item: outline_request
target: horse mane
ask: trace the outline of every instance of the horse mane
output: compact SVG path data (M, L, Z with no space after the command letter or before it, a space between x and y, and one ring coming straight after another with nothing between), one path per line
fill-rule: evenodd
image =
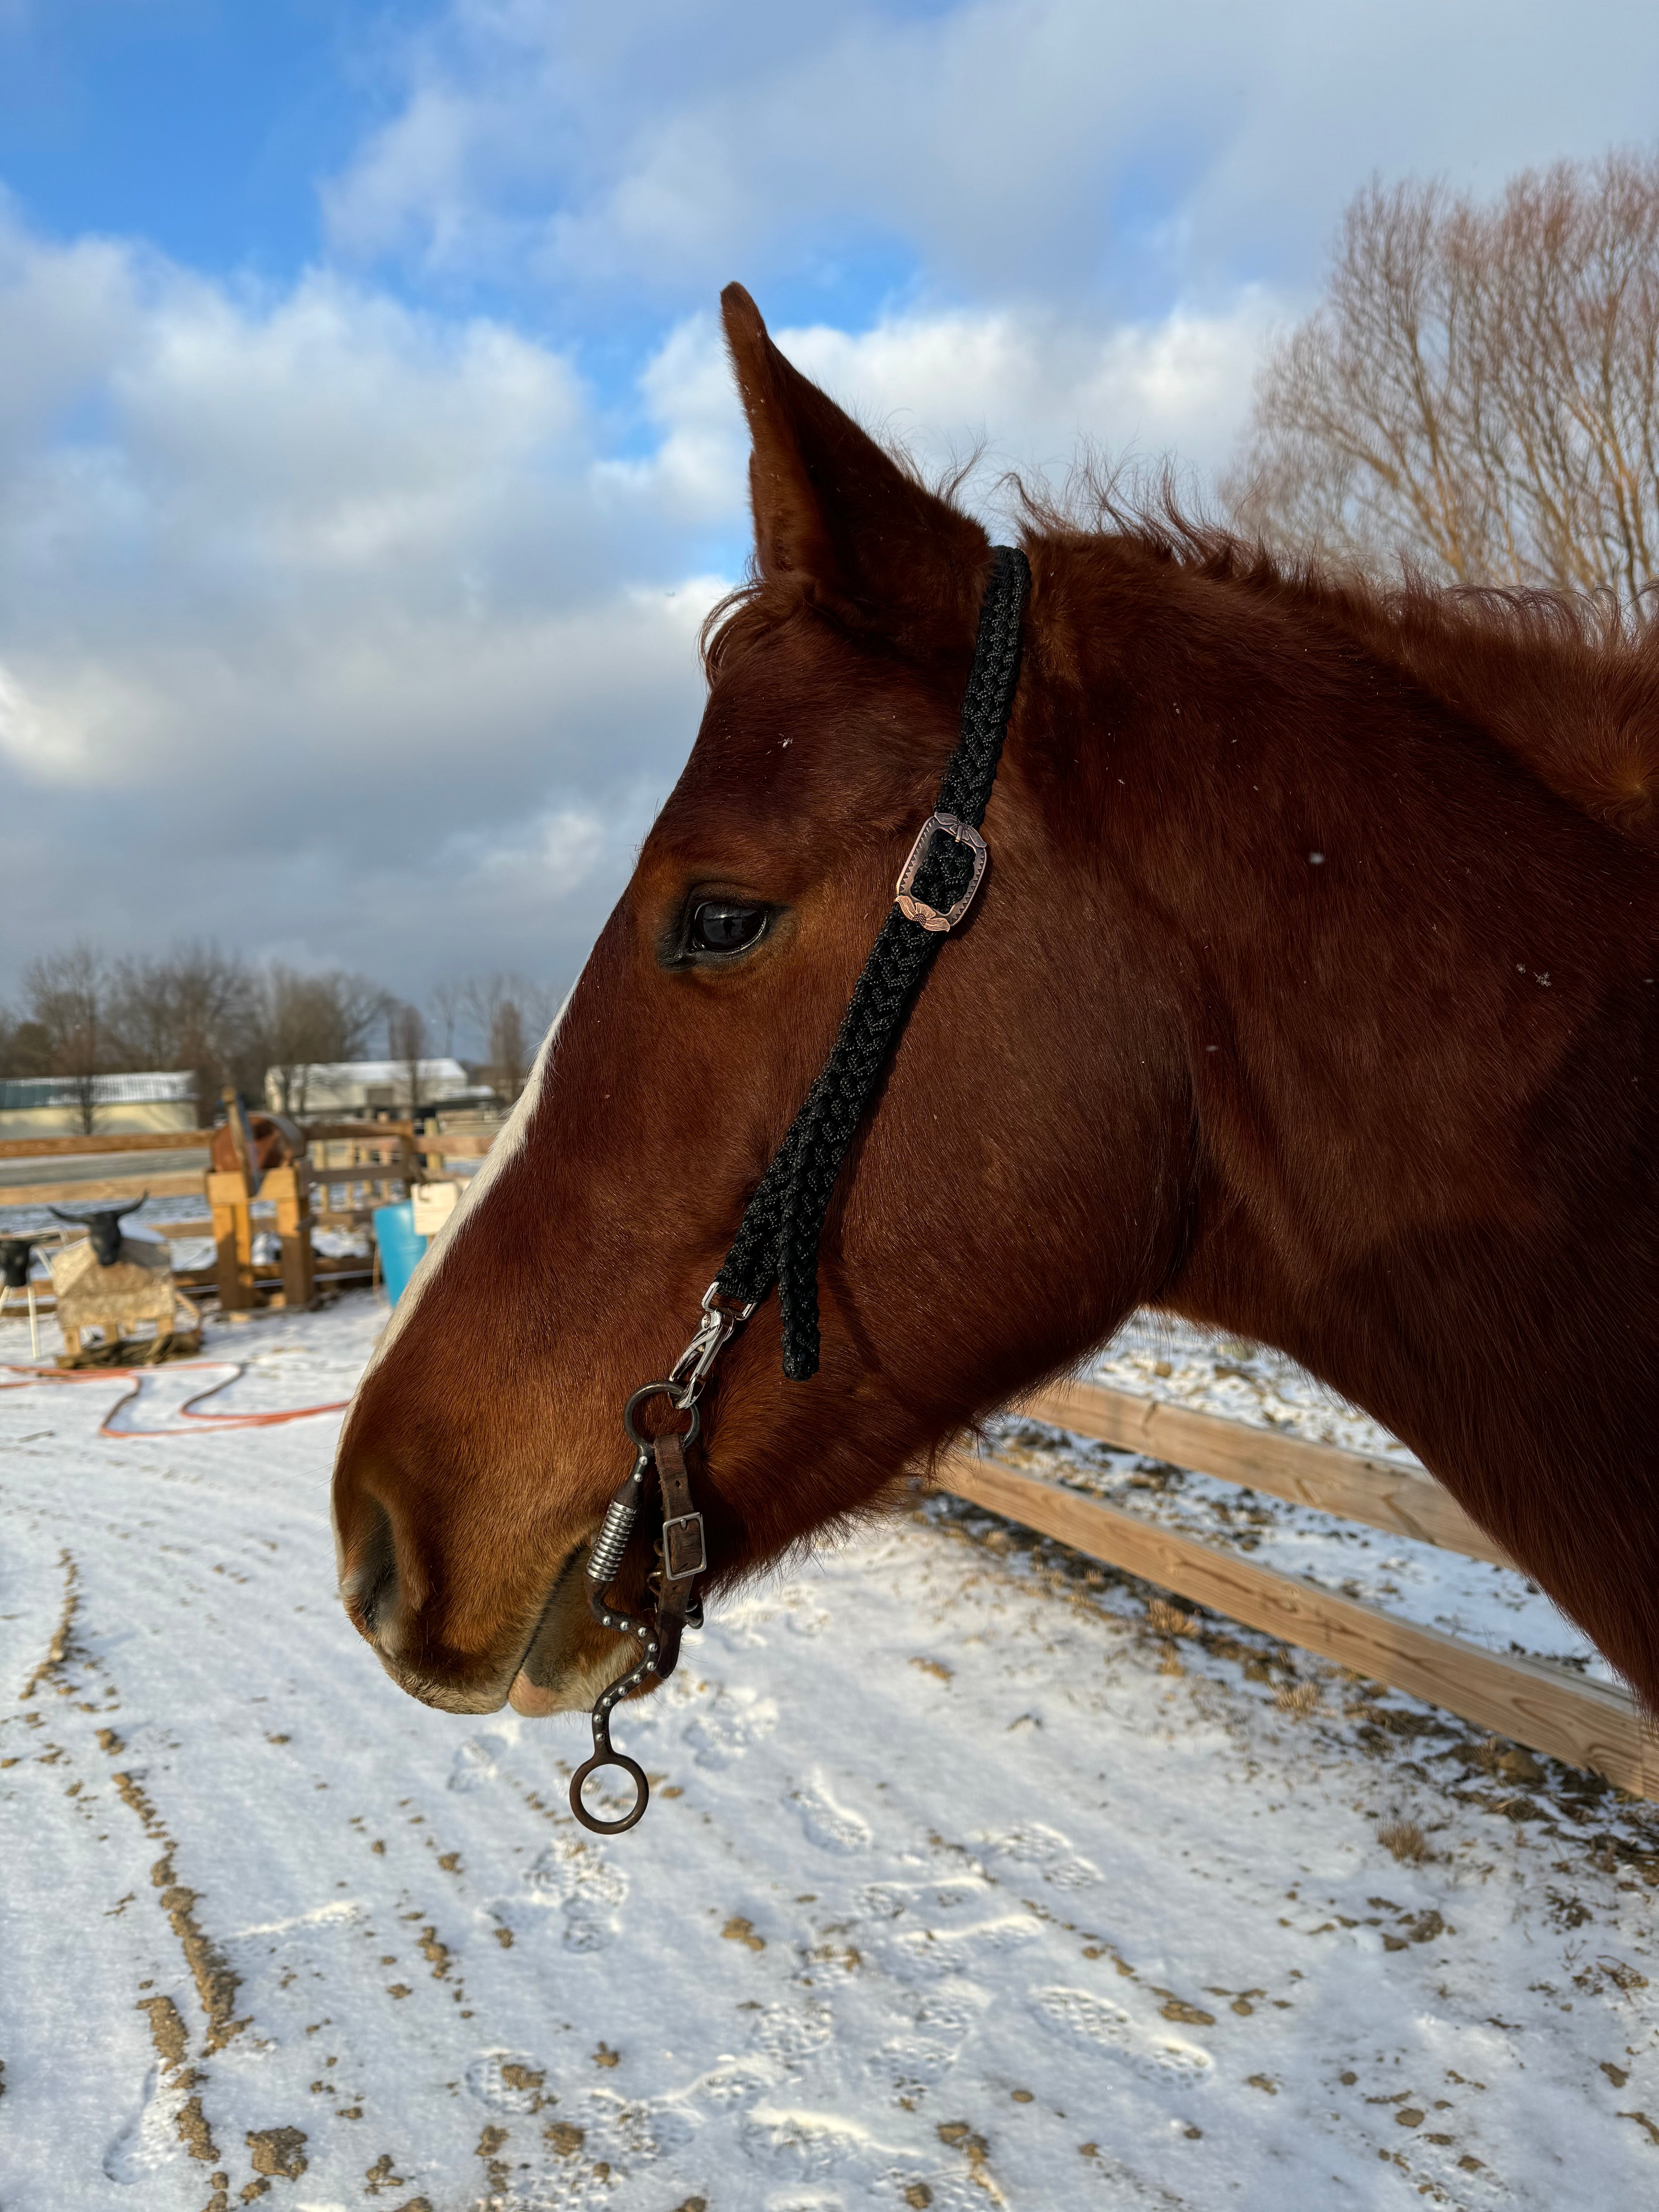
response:
M1009 476L1028 554L1122 562L1124 556L1218 586L1350 642L1492 738L1558 796L1634 843L1659 852L1659 623L1609 595L1528 588L1437 586L1404 559L1394 583L1316 555L1287 557L1184 507L1168 470L1139 487L1091 460L1075 472L1062 495ZM702 629L701 652L708 679L733 668L762 638L807 611L799 589L764 583L753 571L710 611ZM933 494L957 513L964 468L956 468ZM908 474L917 475L913 459L901 451L893 456Z

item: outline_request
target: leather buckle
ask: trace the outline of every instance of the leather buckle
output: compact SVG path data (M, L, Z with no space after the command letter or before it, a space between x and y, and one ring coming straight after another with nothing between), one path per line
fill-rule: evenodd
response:
M703 1516L698 1511L665 1520L662 1526L663 1555L665 1577L673 1582L707 1572L708 1562Z
M935 811L922 826L896 882L895 896L902 914L929 933L944 934L959 924L974 902L984 877L989 848L977 831L949 812ZM912 889L934 835L944 835L972 850L974 870L968 888L944 915L913 894Z

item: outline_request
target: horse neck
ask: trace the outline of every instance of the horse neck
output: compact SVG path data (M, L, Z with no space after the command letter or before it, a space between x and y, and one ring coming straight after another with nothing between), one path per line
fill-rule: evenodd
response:
M1182 1251L1161 1301L1184 1316L1280 1346L1400 1436L1652 1697L1659 1698L1659 1626L1641 1569L1659 1554L1653 1439L1659 1412L1659 1223L1650 1170L1659 1079L1653 890L1640 855L1543 788L1501 747L1341 639L1177 572L1157 610L1142 599L1128 668L1121 623L1095 676L1095 764L1109 900L1126 892L1164 925L1146 977L1190 1073L1195 1161Z

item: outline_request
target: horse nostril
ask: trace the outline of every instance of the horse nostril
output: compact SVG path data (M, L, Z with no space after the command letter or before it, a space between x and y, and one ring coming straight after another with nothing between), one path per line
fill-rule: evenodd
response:
M348 1570L342 1579L342 1593L349 1613L360 1632L373 1643L381 1643L378 1625L388 1620L395 1607L398 1579L393 1531L390 1517L378 1499L363 1499L367 1524L357 1534Z

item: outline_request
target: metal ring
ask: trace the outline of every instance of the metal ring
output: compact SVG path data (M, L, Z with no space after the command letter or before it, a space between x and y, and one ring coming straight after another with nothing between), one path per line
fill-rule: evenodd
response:
M650 1452L656 1440L643 1436L635 1423L635 1412L642 1401L655 1395L667 1395L677 1409L689 1412L690 1425L681 1441L687 1447L696 1442L700 1433L702 1415L700 1407L694 1401L688 1408L681 1406L678 1387L669 1380L651 1382L635 1392L627 1401L623 1414L624 1425L630 1439L641 1452Z
M574 1773L570 1785L569 1800L574 1817L587 1830L599 1835L618 1835L634 1826L642 1817L648 1803L649 1787L646 1773L635 1760L612 1749L599 1749ZM584 1781L593 1771L612 1766L624 1770L633 1779L637 1793L635 1803L622 1818L611 1821L603 1820L588 1813L582 1802L581 1792Z

